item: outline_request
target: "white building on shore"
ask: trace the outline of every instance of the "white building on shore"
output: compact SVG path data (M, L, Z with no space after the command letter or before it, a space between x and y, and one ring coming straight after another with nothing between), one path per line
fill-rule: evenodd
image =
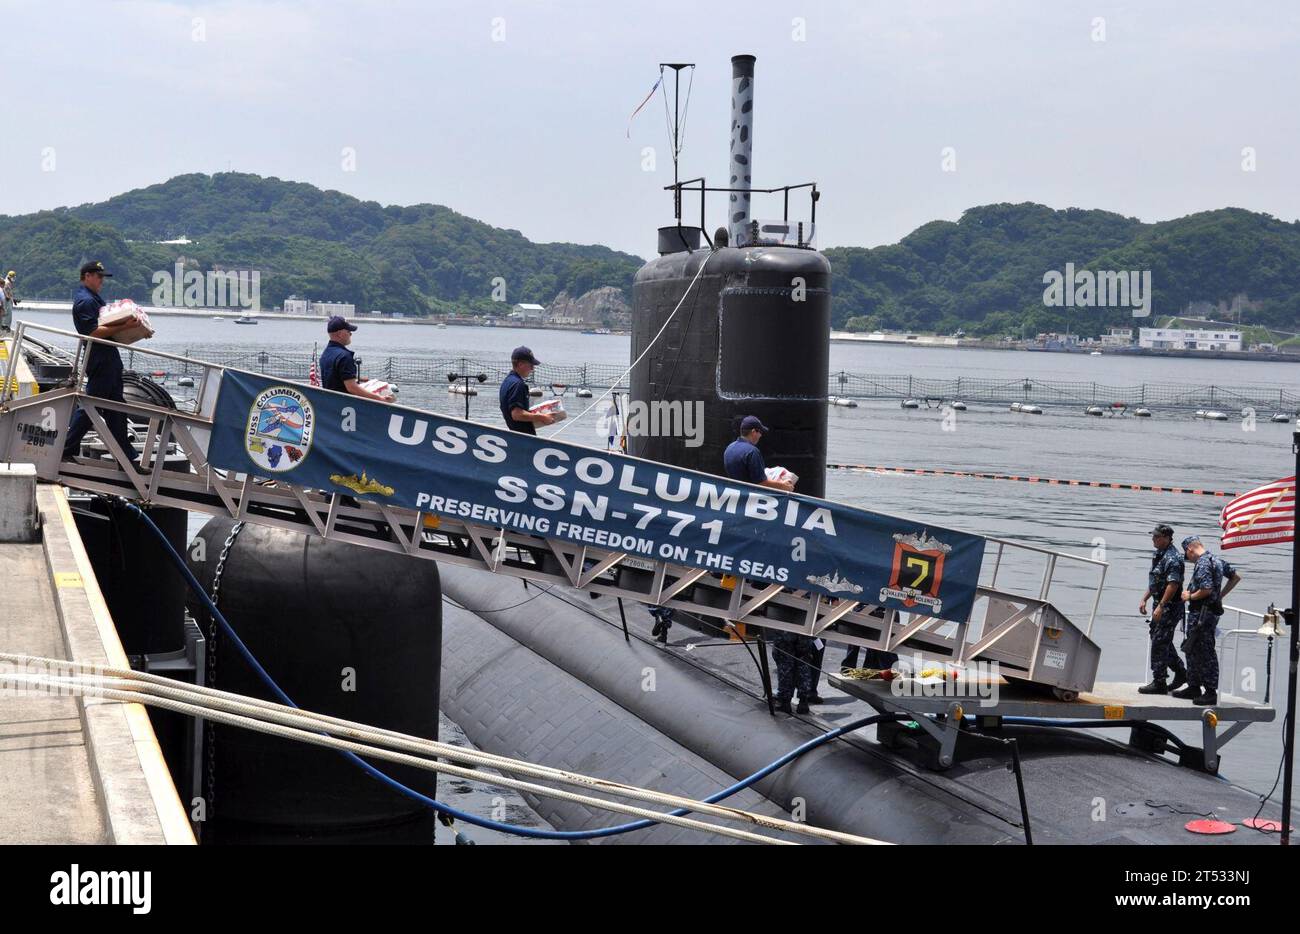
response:
M546 307L539 304L529 303L517 303L508 316L512 320L527 324L532 323L541 323L546 317Z
M1198 350L1239 352L1243 350L1242 333L1238 330L1216 329L1140 328L1139 333L1139 346L1146 349L1167 350Z
M1100 336L1100 345L1110 347L1130 347L1133 343L1133 335L1131 327L1111 327L1108 333Z
M350 303L332 302L315 302L292 295L285 299L282 305L282 312L286 314L309 315L328 317L336 315L347 317L355 315L355 305Z

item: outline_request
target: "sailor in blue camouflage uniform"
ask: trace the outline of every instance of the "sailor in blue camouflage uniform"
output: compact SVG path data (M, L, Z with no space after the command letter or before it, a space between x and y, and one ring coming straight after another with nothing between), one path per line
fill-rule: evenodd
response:
M793 713L808 714L810 703L817 703L815 692L816 676L820 674L819 663L821 654L816 645L817 640L797 633L782 631L773 631L770 639L777 670L776 709L788 714ZM797 687L799 697L798 706L792 709L791 703Z
M1183 690L1172 692L1172 696L1193 700L1196 705L1205 706L1218 704L1217 691L1219 676L1218 660L1215 648L1215 635L1222 608L1222 568L1217 557L1207 551L1198 536L1189 536L1181 541L1187 561L1195 562L1190 584L1182 596L1188 603L1187 636L1182 645L1187 661L1189 684Z
M1148 587L1142 598L1139 611L1146 616L1148 599L1156 601L1149 622L1151 644L1150 659L1153 680L1137 690L1142 694L1165 694L1172 690L1176 690L1186 683L1186 669L1174 646L1175 631L1184 618L1184 606L1182 593L1185 569L1183 556L1173 544L1173 529L1165 524L1158 524L1151 533L1154 552L1148 578ZM1166 679L1166 671L1173 671L1173 683L1169 684Z
M1215 558L1219 573L1221 588L1220 601L1226 598L1231 590L1242 580L1241 575L1231 563L1221 556L1216 556Z

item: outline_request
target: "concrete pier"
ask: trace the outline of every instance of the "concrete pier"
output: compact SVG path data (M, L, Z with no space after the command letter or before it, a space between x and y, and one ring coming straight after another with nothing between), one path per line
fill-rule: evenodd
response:
M0 843L75 843L194 844L188 817L169 775L144 707L96 698L61 697L0 689ZM76 527L64 490L59 486L30 483L10 466L0 464L0 530L29 529L28 541L19 533L0 540L0 651L64 659L123 668L130 667ZM25 522L9 522L25 507Z

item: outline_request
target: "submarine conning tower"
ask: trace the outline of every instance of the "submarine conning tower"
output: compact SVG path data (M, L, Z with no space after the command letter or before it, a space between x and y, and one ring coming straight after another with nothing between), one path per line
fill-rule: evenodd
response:
M814 182L760 190L752 187L754 56L739 55L732 58L732 126L727 187L709 187L704 177L671 184L678 215L674 224L659 229L658 257L641 268L634 278L631 360L645 356L632 370L627 445L633 455L721 475L723 449L736 438L741 418L756 414L771 430L759 444L768 466L783 466L799 475L797 492L823 497L825 489L831 264L812 247L819 193ZM690 406L703 417L695 432L663 432L664 425L694 425L690 420L645 414L643 423L659 427L654 434L636 428L637 407L648 403ZM727 224L710 239L705 226L708 194L726 194ZM758 220L752 212L751 193L783 200L781 220ZM806 189L810 199L809 222L790 220L791 194ZM684 225L680 214L684 195L699 193L699 226Z

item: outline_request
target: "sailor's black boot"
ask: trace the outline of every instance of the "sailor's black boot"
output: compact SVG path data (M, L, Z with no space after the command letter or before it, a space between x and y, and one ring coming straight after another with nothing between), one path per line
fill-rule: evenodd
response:
M793 715L794 711L793 711L790 699L782 699L778 698L775 703L775 712L784 713L788 715Z
M1169 688L1170 691L1176 691L1187 683L1186 674L1186 670L1180 670L1175 673Z
M1202 695L1194 700L1194 704L1201 706L1210 706L1217 705L1218 701L1217 696L1217 692L1212 690L1207 690Z
M1151 682L1138 688L1138 693L1145 695L1162 695L1168 693L1169 689L1166 683L1163 679L1153 679Z
M1170 696L1181 699L1195 699L1201 694L1201 690L1199 686L1189 684L1179 690L1171 692Z
M809 704L807 700L801 697L798 702L795 708L795 713L802 715L810 714Z

